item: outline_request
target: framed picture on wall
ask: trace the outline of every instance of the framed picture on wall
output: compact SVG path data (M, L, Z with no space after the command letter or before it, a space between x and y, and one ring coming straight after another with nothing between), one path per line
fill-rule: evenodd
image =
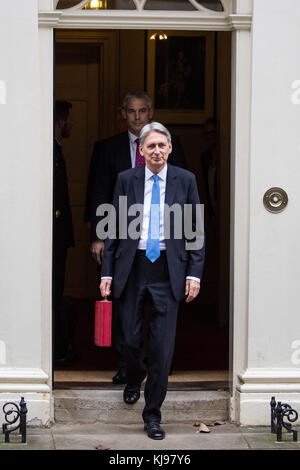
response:
M214 50L215 36L213 32L183 31L164 31L168 38L164 40L159 40L159 32L154 39L149 39L158 31L148 31L147 46L147 90L153 101L155 112L154 119L167 124L201 124L208 118L213 116L214 106L214 63L215 57Z

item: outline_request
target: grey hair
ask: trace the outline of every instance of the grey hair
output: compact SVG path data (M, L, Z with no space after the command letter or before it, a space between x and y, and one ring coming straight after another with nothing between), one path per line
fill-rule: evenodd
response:
M148 108L152 108L152 101L149 95L144 91L134 91L127 93L123 99L122 105L123 109L127 110L129 100L132 99L141 99L145 100L146 104Z
M167 128L160 123L158 122L153 121L145 125L141 130L139 140L140 138L140 145L143 145L146 138L150 132L155 131L164 134L167 138L167 139L171 144L171 135Z

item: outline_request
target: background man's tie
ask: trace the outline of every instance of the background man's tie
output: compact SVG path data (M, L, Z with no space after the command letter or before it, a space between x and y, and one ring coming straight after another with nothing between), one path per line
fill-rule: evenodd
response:
M149 224L148 237L146 247L146 256L152 263L158 259L160 255L160 200L160 190L159 186L158 175L153 175L153 182L151 203L150 210L150 217Z
M140 154L139 147L139 139L138 137L135 141L135 142L137 145L136 150L136 154L135 165L136 167L145 165L145 161L144 157Z

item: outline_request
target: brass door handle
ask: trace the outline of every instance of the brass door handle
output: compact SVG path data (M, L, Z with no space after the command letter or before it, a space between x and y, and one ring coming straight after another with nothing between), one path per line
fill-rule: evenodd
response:
M269 212L276 213L280 212L284 210L288 203L288 198L287 194L282 188L274 187L266 191L263 198L264 205L265 207Z

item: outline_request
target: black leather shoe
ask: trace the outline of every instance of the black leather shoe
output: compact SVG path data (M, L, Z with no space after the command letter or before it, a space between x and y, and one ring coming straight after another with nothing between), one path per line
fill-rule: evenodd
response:
M161 440L165 438L165 431L161 428L159 423L155 421L151 422L149 422L144 424L144 430L147 431L148 437L155 440Z
M126 371L125 369L121 369L117 371L116 375L112 378L112 382L115 384L127 384L127 376Z
M140 396L140 387L138 386L132 386L126 385L126 386L123 393L123 399L126 404L130 404L130 405L134 404L139 400Z

